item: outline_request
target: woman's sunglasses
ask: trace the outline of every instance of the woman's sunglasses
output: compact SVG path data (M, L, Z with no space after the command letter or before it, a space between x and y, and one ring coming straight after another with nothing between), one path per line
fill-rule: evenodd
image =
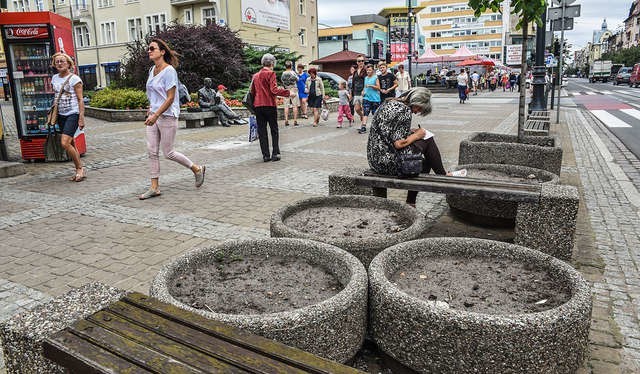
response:
M149 52L152 52L159 48L157 48L153 46L149 46L148 49Z

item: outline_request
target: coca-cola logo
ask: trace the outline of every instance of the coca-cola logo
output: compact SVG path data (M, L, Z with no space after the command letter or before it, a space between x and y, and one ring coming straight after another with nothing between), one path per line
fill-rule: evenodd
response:
M48 31L46 27L15 27L13 28L9 28L7 34L8 38L32 38L45 37L48 35Z

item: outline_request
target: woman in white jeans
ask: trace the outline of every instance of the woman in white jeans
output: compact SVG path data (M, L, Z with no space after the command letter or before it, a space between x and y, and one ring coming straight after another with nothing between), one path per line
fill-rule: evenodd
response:
M178 65L178 60L175 52L170 49L164 41L158 38L153 38L149 44L148 49L148 55L155 65L150 69L146 87L146 93L150 103L148 115L145 121L146 131L147 148L150 161L151 187L138 198L142 200L155 197L160 195L159 184L160 167L159 156L159 150L161 147L165 157L191 169L195 177L195 186L200 187L204 181L205 166L196 165L184 155L174 150L174 141L177 130L180 111L179 99L177 94L178 80L177 73L174 67Z

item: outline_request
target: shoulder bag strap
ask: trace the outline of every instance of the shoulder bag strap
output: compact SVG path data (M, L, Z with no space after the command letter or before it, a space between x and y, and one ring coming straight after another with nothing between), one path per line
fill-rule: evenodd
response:
M55 105L57 106L60 100L62 93L64 90L64 88L70 80L73 75L73 73L71 73L67 79L66 79L62 85L59 93L58 94L54 104Z

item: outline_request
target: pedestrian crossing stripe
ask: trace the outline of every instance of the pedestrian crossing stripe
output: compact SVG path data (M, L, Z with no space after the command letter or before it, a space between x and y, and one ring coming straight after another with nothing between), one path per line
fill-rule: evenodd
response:
M610 91L600 91L601 94L606 95L610 95L614 94L614 92Z
M632 127L632 126L623 121L611 114L605 110L591 110L591 114L592 113L605 125L610 128L628 128Z
M597 95L597 94L596 92L588 91L585 93L588 95Z
M640 119L640 111L636 109L621 109L622 112L635 118Z

